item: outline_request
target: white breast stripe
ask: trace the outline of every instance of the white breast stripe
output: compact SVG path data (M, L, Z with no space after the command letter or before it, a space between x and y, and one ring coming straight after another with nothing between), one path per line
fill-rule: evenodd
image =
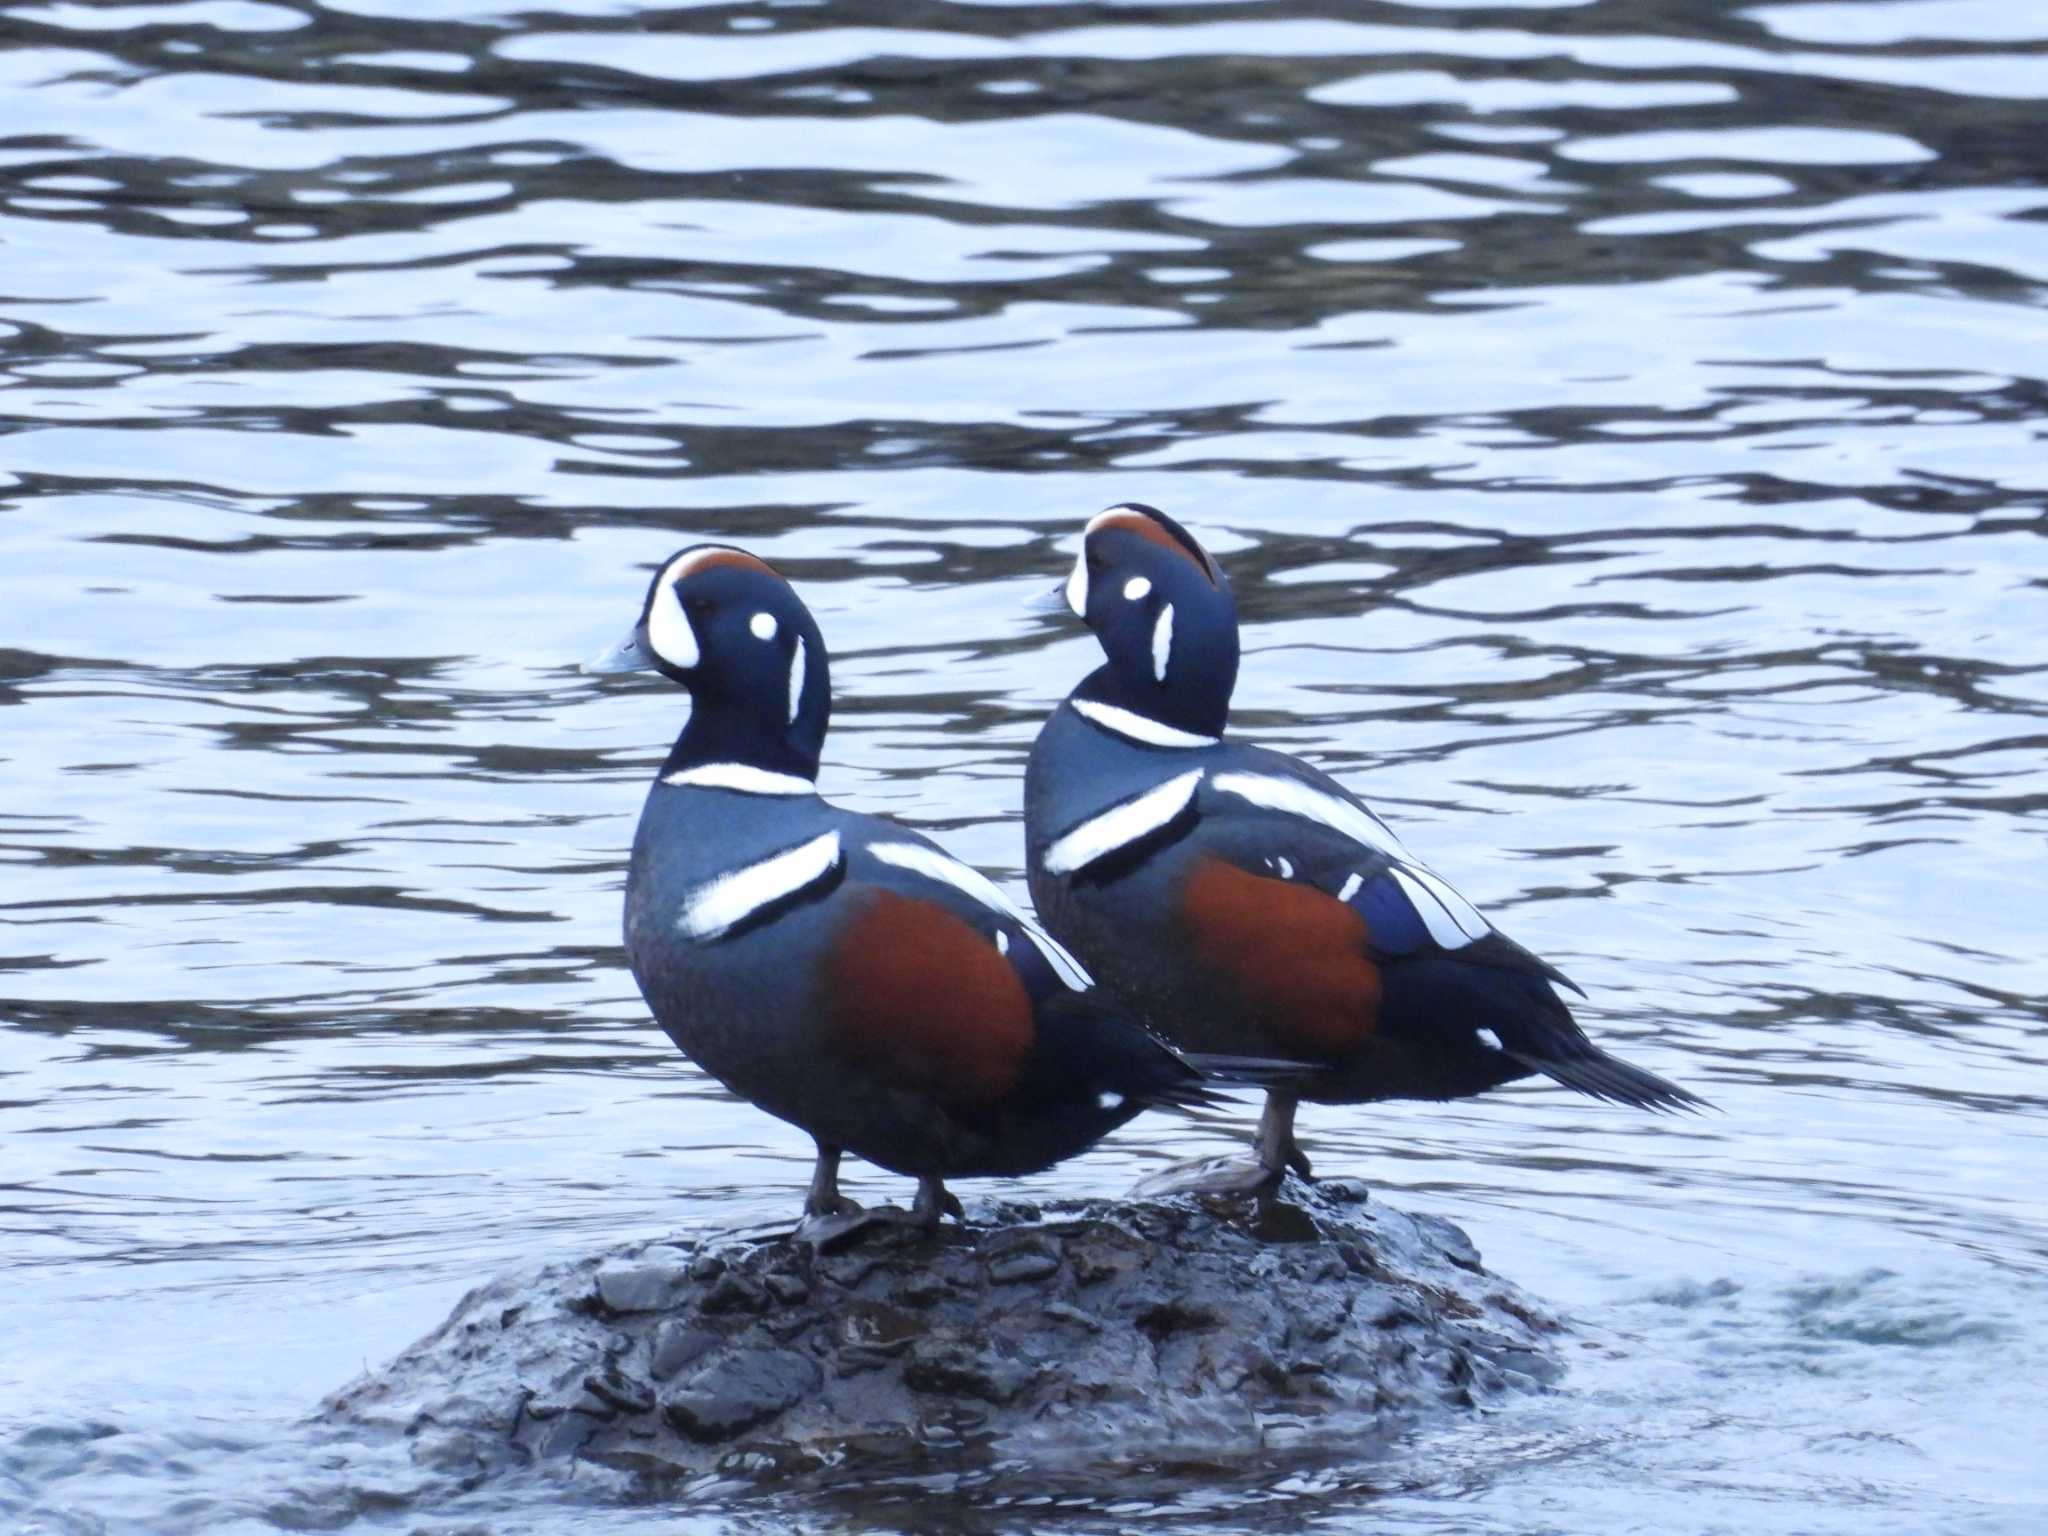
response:
M713 941L772 903L799 892L835 869L841 861L840 836L835 830L757 862L714 878L688 894L675 926L685 937Z
M1221 738L1183 731L1129 710L1093 700L1074 699L1071 706L1085 718L1105 730L1145 745L1173 748L1193 748L1217 746Z
M1412 871L1395 864L1389 871L1424 922L1432 939L1445 949L1457 949L1471 941L1436 899L1415 877Z
M1250 773L1224 773L1212 780L1217 791L1232 794L1265 808L1318 821L1390 857L1413 863L1392 833L1370 813L1349 802L1292 778Z
M656 582L646 622L648 641L657 656L680 670L692 669L699 663L700 653L694 630L675 594L670 571L666 568Z
M1445 881L1428 868L1411 862L1408 869L1437 899L1467 937L1474 940L1484 937L1490 930L1490 926L1480 913Z
M985 905L1015 921L1068 987L1076 991L1091 988L1092 980L1078 961L1022 912L995 885L973 868L932 848L908 842L885 842L868 845L867 852L883 861L953 886Z
M1165 682L1170 658L1174 624L1174 607L1170 603L1163 606L1154 628L1152 639L1152 656L1155 678L1160 684Z
M1200 768L1177 776L1088 819L1064 833L1047 848L1042 862L1048 873L1067 875L1123 848L1172 821L1189 804L1205 772Z
M803 692L806 683L807 651L805 641L801 635L796 635L793 650L788 681L787 718L790 723L794 723L800 711Z
M678 787L702 787L726 789L746 793L770 795L816 794L816 784L795 775L777 773L742 763L731 762L703 764L664 776L662 783Z

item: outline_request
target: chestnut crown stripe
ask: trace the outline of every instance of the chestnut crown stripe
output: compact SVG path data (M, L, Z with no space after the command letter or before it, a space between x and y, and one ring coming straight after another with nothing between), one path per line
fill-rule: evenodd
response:
M1128 532L1180 555L1195 565L1213 587L1217 584L1217 574L1213 562L1204 550L1189 537L1168 526L1160 517L1132 505L1119 505L1096 515L1086 526L1084 541L1100 532L1119 531Z
M648 645L659 658L679 670L693 670L701 661L701 649L696 635L675 588L681 582L711 569L728 567L759 572L780 581L784 579L761 559L741 550L725 546L703 546L680 553L663 569L651 587L645 619Z

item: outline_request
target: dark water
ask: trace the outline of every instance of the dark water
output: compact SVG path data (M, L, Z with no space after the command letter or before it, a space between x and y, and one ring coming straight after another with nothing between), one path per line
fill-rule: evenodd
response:
M984 1530L2032 1533L2046 1528L2048 876L2048 444L2047 11L2007 0L1800 4L635 5L628 0L240 0L115 4L0 7L0 702L0 1234L0 1524L11 1532L257 1531L352 1524L427 1531ZM1117 499L1152 500L1195 524L1229 562L1249 623L1240 727L1331 766L1511 931L1587 984L1600 1038L1716 1100L1720 1115L1660 1122L1531 1086L1465 1105L1312 1112L1318 1160L1467 1225L1493 1265L1581 1320L1564 1392L1327 1467L1051 1489L1008 1486L618 1511L542 1485L409 1510L400 1469L351 1465L294 1426L320 1394L424 1332L475 1279L637 1235L786 1215L805 1167L799 1138L712 1092L644 1021L615 943L623 849L681 700L573 672L630 619L646 566L687 540L741 540L784 565L821 614L842 695L827 791L912 820L1017 888L1020 765L1038 720L1092 654L1070 623L1033 609L1086 515ZM1243 1116L1142 1123L1039 1187L1094 1194L1241 1134Z

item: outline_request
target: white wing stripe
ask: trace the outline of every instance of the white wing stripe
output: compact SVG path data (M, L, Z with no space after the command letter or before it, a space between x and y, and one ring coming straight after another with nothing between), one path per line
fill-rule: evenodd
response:
M1215 776L1212 786L1220 792L1232 794L1264 808L1320 822L1389 857L1413 863L1397 839L1375 816L1359 807L1295 779L1252 773L1226 773Z
M723 874L697 887L685 898L675 926L686 937L706 941L718 938L774 902L804 889L838 867L842 855L838 832L829 832L748 866Z
M1127 846L1170 822L1186 808L1205 772L1197 768L1177 776L1088 819L1063 834L1048 847L1043 858L1044 869L1055 875L1067 875Z
M1476 940L1485 936L1490 930L1490 926L1481 914L1463 897L1431 870L1419 865L1410 865L1409 870L1437 899L1468 940Z
M1424 922L1433 940L1445 949L1460 948L1470 941L1448 912L1429 891L1416 880L1412 872L1396 864L1389 871Z
M932 848L908 842L871 843L866 851L881 861L953 886L991 909L1015 921L1068 987L1076 991L1091 988L1092 980L1078 961L1022 912L992 882L971 867Z

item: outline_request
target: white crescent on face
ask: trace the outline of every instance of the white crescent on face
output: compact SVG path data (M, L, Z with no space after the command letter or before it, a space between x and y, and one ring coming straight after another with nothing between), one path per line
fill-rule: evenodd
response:
M1089 593L1089 581L1084 538L1084 548L1077 556L1074 568L1065 586L1066 601L1076 616L1085 620Z
M679 670L688 670L698 665L701 655L694 631L675 592L675 582L679 575L674 566L684 563L680 559L662 572L655 585L646 620L648 645L659 658Z

